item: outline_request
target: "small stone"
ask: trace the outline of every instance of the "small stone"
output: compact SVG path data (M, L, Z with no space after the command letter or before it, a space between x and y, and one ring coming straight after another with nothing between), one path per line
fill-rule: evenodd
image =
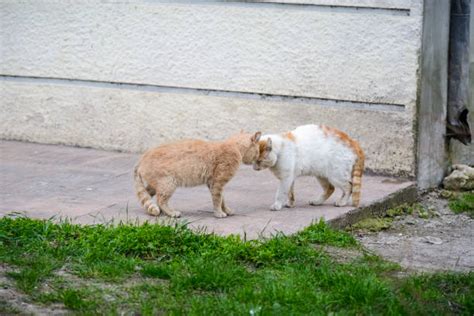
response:
M415 225L416 223L417 222L413 219L408 219L404 222L408 225Z
M383 244L389 245L394 244L398 244L400 239L401 238L399 238L395 236L389 236L381 238L380 243Z
M428 243L438 245L442 244L443 242L440 238L436 237L428 236L425 237L425 242Z
M446 190L442 190L439 195L443 198L447 199L451 198L456 194L452 191Z
M429 222L423 226L426 228L434 228L440 226L440 224L436 222Z
M444 179L443 184L446 190L451 190L455 191L462 190L474 190L474 169L466 165L453 165L453 172L449 176Z

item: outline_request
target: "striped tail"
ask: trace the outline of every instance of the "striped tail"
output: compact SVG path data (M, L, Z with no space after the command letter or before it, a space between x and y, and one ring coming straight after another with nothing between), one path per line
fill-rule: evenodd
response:
M364 169L364 165L365 159L363 151L357 146L358 148L356 149L357 157L356 161L353 167L352 174L352 198L353 206L354 206L358 207L360 202L361 186L361 180Z
M144 185L143 181L138 171L138 165L137 165L134 170L134 174L135 186L136 193L139 200L144 209L151 215L153 215L157 216L160 214L160 210L158 206L154 204L150 195L146 189Z

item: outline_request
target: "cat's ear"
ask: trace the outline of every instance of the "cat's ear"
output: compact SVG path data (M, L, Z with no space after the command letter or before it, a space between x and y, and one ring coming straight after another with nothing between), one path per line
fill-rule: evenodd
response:
M272 139L270 138L268 138L266 144L265 149L268 153L269 152L272 150Z
M251 138L251 140L253 143L257 143L259 140L261 136L261 132L259 131L260 132L256 132L255 135L254 134Z

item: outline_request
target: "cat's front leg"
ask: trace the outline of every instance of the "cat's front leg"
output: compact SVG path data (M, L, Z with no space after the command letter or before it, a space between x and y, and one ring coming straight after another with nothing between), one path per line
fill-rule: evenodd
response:
M220 182L216 182L218 183L212 183L208 184L211 193L214 209L214 216L218 218L223 218L228 216L228 214L224 211L225 209L225 204L223 200L223 188L225 184L226 183Z
M286 177L288 178L283 178L280 183L276 196L275 201L271 207L272 212L273 211L278 211L282 209L283 205L287 204L290 189L294 180L293 177Z

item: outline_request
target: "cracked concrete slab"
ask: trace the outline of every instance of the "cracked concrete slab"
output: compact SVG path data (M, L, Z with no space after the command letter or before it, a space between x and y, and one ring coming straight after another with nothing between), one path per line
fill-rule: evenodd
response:
M120 221L173 223L176 221L163 216L153 217L146 214L139 205L134 192L132 170L139 156L135 154L102 151L92 149L18 142L12 141L0 141L0 217L15 212L19 212L33 218L53 218L57 220L67 218L73 222L81 224L116 223ZM315 179L311 177L298 178L295 185L296 207L276 212L269 211L269 207L272 203L278 182L268 170L259 172L254 171L248 166L242 166L236 176L228 184L225 189L226 202L235 212L235 216L219 219L213 217L210 194L205 186L178 189L171 200L170 205L183 213L180 222L188 222L190 227L224 235L239 234L249 239L270 235L278 231L288 234L294 233L320 218L332 220L354 210L354 207L334 207L333 203L340 193L339 191L322 206L309 206L308 201L321 190ZM368 206L399 190L409 187L414 183L408 180L377 176L363 176L361 206Z

